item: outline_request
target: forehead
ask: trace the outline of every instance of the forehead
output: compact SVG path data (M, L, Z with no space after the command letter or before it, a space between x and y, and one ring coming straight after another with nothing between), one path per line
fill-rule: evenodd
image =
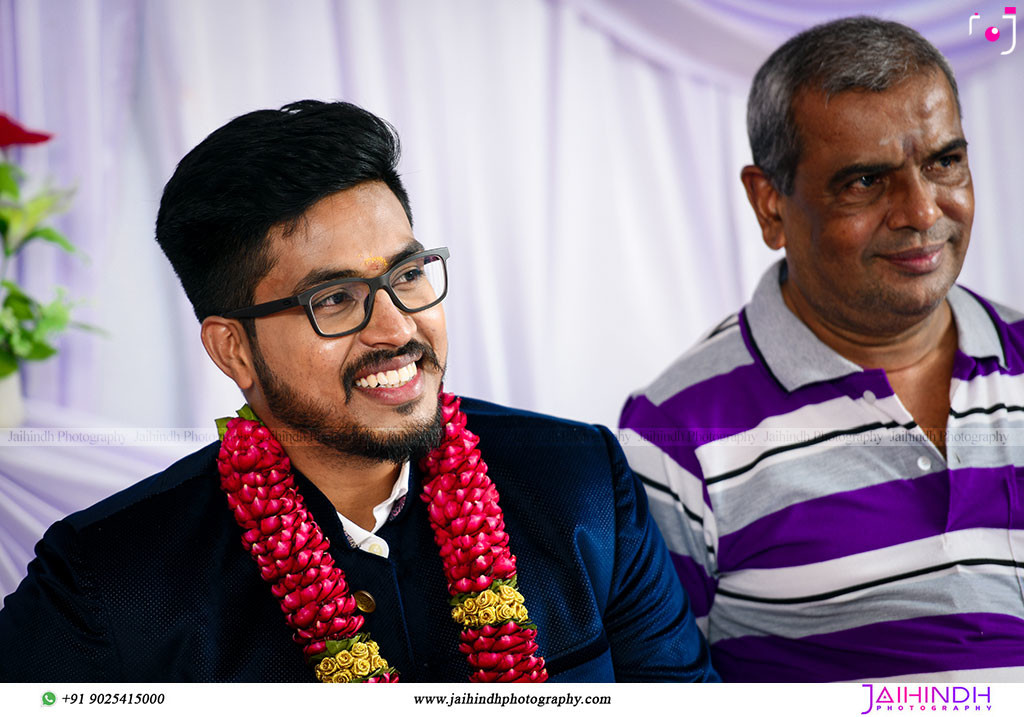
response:
M793 103L793 115L799 134L801 146L800 165L841 164L900 156L910 157L931 152L952 140L962 137L961 123L952 91L944 75L938 70L915 74L884 91L855 90L839 93L830 97L819 91L800 92Z
M332 194L316 203L293 224L273 228L268 236L270 254L273 260L273 267L257 286L256 296L274 298L294 293L295 287L311 272L350 272L366 276L382 274L381 261L402 251L415 241L411 227L402 205L392 191L382 182L368 182Z

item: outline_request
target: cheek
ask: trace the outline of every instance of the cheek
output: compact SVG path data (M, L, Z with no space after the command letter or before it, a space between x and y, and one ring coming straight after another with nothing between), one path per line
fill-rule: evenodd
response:
M957 222L968 226L972 223L974 214L974 203L973 188L969 183L966 187L947 190L939 201L944 214Z
M447 357L447 346L446 323L445 315L442 307L440 305L419 314L417 320L418 327L438 356L443 365Z
M270 368L279 372L295 362L295 355L299 353L298 347L301 346L302 337L297 328L290 323L266 321L262 326L257 322L257 335L262 353Z
M317 335L307 326L309 335L291 336L282 336L278 342L276 357L280 370L290 376L292 381L299 385L331 384L336 383L339 375L349 356L352 342L350 338L328 339Z
M354 335L331 339L315 336L316 341L307 347L311 362L319 373L330 375L333 379L353 357L353 348L355 341Z
M856 217L847 217L837 221L827 222L820 233L812 238L808 250L817 256L822 262L842 265L848 268L851 263L858 262L871 245L871 241L877 230L878 222L861 215Z

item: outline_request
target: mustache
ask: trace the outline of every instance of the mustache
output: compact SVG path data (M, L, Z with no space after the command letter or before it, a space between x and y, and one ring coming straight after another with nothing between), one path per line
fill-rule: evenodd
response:
M947 226L940 227L936 226L924 232L914 232L900 240L893 242L893 246L876 247L875 252L881 254L896 254L926 247L931 247L941 244L958 244L964 240L967 233L961 228L951 228Z
M351 400L354 388L354 383L358 375L377 364L405 355L414 354L420 354L420 361L424 367L431 366L443 373L445 369L440 363L435 351L427 344L415 340L411 340L400 348L393 350L379 349L371 351L365 354L344 369L342 373L342 384L345 391L347 403Z

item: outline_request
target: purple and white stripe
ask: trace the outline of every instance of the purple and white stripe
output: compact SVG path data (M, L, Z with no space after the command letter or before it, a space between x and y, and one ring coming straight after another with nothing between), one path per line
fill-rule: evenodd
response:
M1024 385L1024 317L955 287L948 298L958 327L959 349L955 362L944 457L897 399L882 370L862 370L828 351L783 305L774 268L761 283L750 307L726 321L646 389L630 398L623 411L621 436L629 461L647 488L651 506L711 647L714 663L726 680L785 681L920 678L1020 679L1024 672Z

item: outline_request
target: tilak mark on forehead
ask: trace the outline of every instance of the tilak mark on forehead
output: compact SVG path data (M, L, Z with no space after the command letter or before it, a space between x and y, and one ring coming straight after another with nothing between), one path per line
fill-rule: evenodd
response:
M364 259L364 264L367 269L376 270L382 272L387 269L388 262L383 256L372 256Z

